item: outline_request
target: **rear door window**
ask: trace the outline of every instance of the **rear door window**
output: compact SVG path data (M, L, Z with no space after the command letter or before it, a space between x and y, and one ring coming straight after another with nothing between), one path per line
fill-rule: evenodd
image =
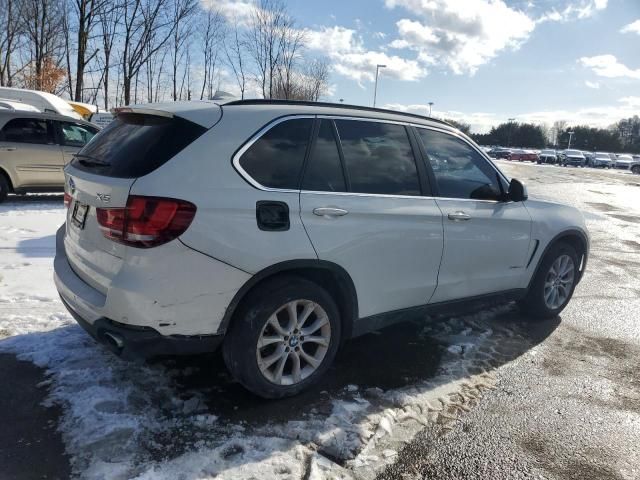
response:
M242 155L239 161L240 165L245 172L261 185L269 188L298 189L300 177L311 133L314 120L309 118L302 118L282 121L271 128L248 148Z
M363 193L417 196L421 194L419 178L411 145L405 126L390 123L340 119L335 121L343 152L345 166L350 184L350 192Z
M46 119L30 118L16 118L7 122L0 133L0 140L10 142L36 144L54 144L53 130L51 124Z
M91 142L87 143L74 158L72 165L81 170L100 175L121 178L136 178L150 173L168 161L203 134L207 128L178 117L166 117L133 113L120 113L109 125L99 132Z
M338 192L346 192L346 186L339 152L334 133L333 125L331 120L322 120L320 126L317 136L310 155L304 176L302 187L303 190L315 191Z

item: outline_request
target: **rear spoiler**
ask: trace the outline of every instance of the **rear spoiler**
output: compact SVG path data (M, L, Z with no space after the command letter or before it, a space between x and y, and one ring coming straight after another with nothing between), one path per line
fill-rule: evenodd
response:
M154 116L158 116L168 118L174 118L174 113L150 108L139 107L137 106L127 106L125 107L117 107L111 109L111 113L115 116L122 113L134 113Z

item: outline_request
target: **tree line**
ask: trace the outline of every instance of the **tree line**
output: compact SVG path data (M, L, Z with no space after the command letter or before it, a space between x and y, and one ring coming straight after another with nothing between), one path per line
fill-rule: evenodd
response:
M107 109L117 105L168 100L209 99L223 83L236 85L242 99L248 94L265 98L317 100L327 92L329 72L327 61L319 57L305 58L307 40L304 30L298 27L282 0L259 0L240 18L227 18L212 5L203 5L197 0L0 0L0 85L34 89L68 96L72 100L97 104Z
M632 153L640 153L640 117L636 116L621 120L607 128L601 128L577 125L569 126L567 121L556 121L551 127L529 123L509 122L502 123L493 128L486 134L469 134L480 145L498 145L507 147L567 149L569 145L569 140L571 136L571 148L588 151L601 151L619 153L623 152ZM458 129L462 125L463 131L469 132L469 125L461 122L455 122Z

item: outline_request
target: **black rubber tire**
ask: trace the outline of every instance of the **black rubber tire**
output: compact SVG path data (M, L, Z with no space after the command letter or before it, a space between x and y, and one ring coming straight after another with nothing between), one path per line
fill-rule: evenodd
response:
M232 376L247 389L260 397L271 399L293 396L318 382L333 362L341 342L341 322L339 310L333 298L322 288L309 280L293 275L282 275L261 285L248 294L239 307L227 332L223 345L223 355L225 363ZM259 369L256 354L257 342L263 327L269 317L281 306L294 299L307 299L319 304L328 315L331 328L331 337L329 347L322 362L316 371L297 384L288 386L276 385L263 376Z
M8 194L10 189L9 183L5 177L1 172L0 175L0 203L1 203L6 200Z
M541 262L535 276L532 281L526 297L519 302L520 310L531 320L545 320L558 316L570 301L574 292L579 273L579 259L575 250L573 247L563 242L559 242L552 245ZM545 279L554 261L560 256L566 254L572 258L574 265L574 281L569 294L565 302L556 309L550 309L546 304L544 298L544 285Z

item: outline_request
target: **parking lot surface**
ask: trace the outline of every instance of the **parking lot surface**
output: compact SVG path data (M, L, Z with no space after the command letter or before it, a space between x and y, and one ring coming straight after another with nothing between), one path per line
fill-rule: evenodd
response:
M348 343L322 385L295 398L269 402L251 396L227 376L219 355L159 360L144 365L125 363L94 343L71 319L57 297L51 278L55 228L65 220L61 196L19 196L0 206L0 380L0 424L7 426L0 435L0 470L9 478L68 478L70 472L81 478L405 478L487 478L640 479L640 248L640 177L624 172L557 167L496 161L507 174L526 182L531 196L572 204L584 212L592 238L592 248L586 275L561 318L535 325L525 321L514 305L495 305L470 315L430 319L420 324L402 324ZM24 459L41 458L40 466Z

